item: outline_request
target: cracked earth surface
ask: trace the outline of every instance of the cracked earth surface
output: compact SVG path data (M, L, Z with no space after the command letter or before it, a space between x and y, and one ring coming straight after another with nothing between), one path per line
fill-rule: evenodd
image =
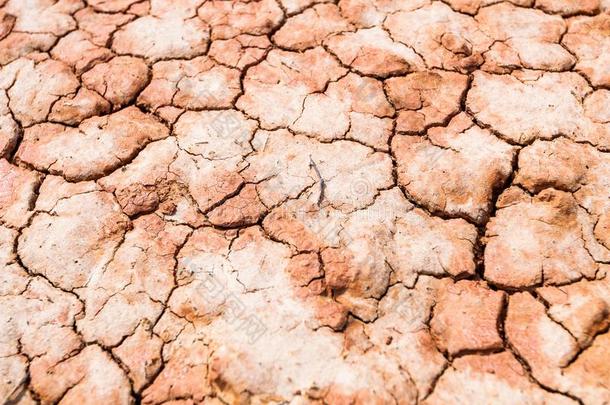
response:
M0 402L7 404L509 404L610 404L610 1L595 0L0 0Z

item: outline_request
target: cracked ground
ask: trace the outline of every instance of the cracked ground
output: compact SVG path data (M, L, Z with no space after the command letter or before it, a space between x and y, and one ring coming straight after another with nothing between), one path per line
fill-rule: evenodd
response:
M610 0L593 0L0 0L0 404L355 404L610 404Z

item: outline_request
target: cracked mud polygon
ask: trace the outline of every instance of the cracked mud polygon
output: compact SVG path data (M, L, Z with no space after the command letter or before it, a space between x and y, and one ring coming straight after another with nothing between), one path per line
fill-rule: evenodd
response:
M0 404L355 404L610 404L610 1L606 0L71 0L0 0Z

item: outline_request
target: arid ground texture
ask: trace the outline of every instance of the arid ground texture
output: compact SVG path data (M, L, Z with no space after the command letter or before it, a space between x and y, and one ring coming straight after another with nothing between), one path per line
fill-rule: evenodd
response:
M0 405L228 404L429 405L461 404L610 405L610 0L0 0Z

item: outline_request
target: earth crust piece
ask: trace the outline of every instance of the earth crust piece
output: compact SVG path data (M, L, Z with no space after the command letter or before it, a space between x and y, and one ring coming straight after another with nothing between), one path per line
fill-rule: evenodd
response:
M332 405L481 403L604 405L610 400L610 1L599 0L0 0L0 397L1 404L173 404L328 404Z

